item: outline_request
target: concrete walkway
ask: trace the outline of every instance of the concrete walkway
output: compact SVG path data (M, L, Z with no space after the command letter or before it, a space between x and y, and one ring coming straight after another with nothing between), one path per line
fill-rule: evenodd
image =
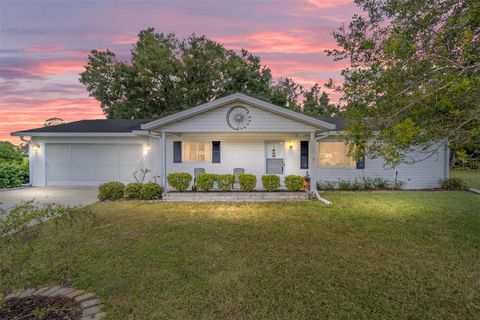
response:
M98 201L97 196L97 187L86 186L74 187L55 187L30 187L12 190L0 191L0 208L7 209L12 207L24 201L28 201L34 199L37 203L42 204L54 202L60 204L70 206L84 206Z

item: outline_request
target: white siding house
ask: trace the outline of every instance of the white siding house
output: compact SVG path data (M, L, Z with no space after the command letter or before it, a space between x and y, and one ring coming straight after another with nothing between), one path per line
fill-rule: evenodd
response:
M235 94L156 120L87 120L51 127L34 129L11 133L17 136L30 136L30 160L31 182L34 186L57 185L97 185L106 181L134 182L133 172L142 168L152 169L146 179L155 179L168 188L166 177L171 172L189 172L192 176L195 168L201 168L210 173L232 173L235 168L257 175L257 188L261 188L261 176L269 172L277 174L282 178L288 175L311 175L313 182L361 179L365 177L380 177L392 180L397 179L406 182L406 188L434 188L439 186L439 180L448 176L448 149L441 146L431 158L411 165L403 164L393 169L386 167L382 159L366 159L363 168L344 154L343 143L336 138L339 129L337 121L320 120L241 94Z

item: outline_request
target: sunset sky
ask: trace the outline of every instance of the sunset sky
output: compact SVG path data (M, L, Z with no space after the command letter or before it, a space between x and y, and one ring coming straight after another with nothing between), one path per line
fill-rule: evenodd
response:
M331 33L343 23L347 23L357 10L351 0L258 1L51 1L0 0L0 139L20 143L19 137L10 137L9 132L41 126L46 118L59 117L69 121L84 119L104 118L98 102L89 96L83 85L79 83L78 76L87 60L88 52L93 49L111 49L123 60L127 60L138 31L150 26L155 27L158 32L174 32L181 38L192 33L204 34L231 49L238 50L244 48L261 57L262 63L270 67L274 76L288 76L307 87L317 82L323 84L330 78L341 82L340 71L346 62L334 62L324 53L325 49L335 48L335 44Z

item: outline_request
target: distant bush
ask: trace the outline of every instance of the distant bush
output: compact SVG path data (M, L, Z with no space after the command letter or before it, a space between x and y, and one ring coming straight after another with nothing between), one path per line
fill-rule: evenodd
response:
M224 191L228 191L232 189L235 181L235 176L232 174L219 174L218 176L217 174L216 180L220 189Z
M348 180L340 180L338 184L338 189L344 191L348 191L352 189L352 183Z
M197 176L195 180L195 185L199 191L206 191L211 190L214 186L216 175L213 174L203 173Z
M163 189L160 185L154 182L149 182L144 184L143 184L140 191L140 198L143 200L152 200L159 199L162 197Z
M255 189L256 185L256 176L252 174L240 174L239 177L239 182L241 190L246 191L251 191Z
M317 190L335 190L336 188L336 183L333 181L321 181L317 183Z
M23 184L28 182L28 164L19 164L15 162L0 163L0 188L13 188L21 186Z
M187 190L192 180L192 176L188 173L183 172L181 173L172 173L167 176L167 178L168 184L178 191L183 191Z
M392 188L391 185L391 183L387 180L380 177L377 177L373 179L374 190L387 190Z
M126 185L124 191L124 197L129 200L141 199L141 194L142 184L138 182L134 182Z
M123 198L124 194L125 185L119 182L108 182L100 185L98 189L98 199L102 201L109 200L118 200Z
M441 188L447 190L465 190L467 189L467 185L465 181L460 178L456 177L449 177L451 178L440 179Z
M280 177L276 175L263 175L262 178L262 184L264 189L269 192L277 190L280 186Z
M289 191L295 192L300 190L302 189L304 180L302 176L294 175L289 175L285 177L285 185Z

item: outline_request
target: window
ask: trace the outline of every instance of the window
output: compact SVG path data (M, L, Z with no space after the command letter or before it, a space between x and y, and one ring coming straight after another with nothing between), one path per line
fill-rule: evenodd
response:
M182 142L182 162L212 162L212 151L211 142L206 143L202 142Z
M319 146L319 167L342 168L355 168L355 162L352 157L347 155L348 149L347 145L343 142L319 142L318 146Z

